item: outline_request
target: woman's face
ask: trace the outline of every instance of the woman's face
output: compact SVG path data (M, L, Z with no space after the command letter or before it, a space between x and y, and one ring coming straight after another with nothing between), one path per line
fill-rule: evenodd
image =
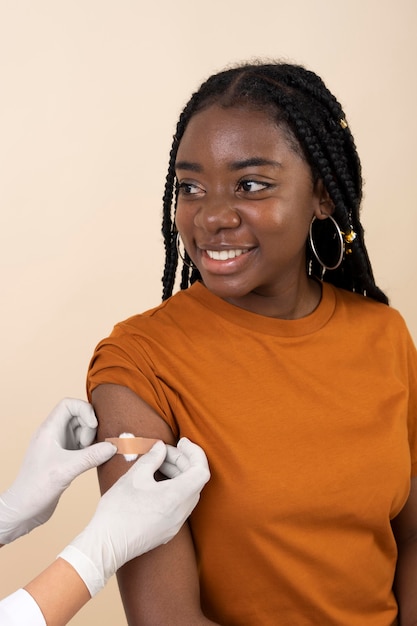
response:
M265 112L242 108L223 108L213 105L192 116L180 143L176 163L176 174L179 186L176 223L187 252L198 269L207 288L220 297L246 309L261 313L266 311L271 299L281 299L294 289L301 293L309 283L305 267L305 249L310 223L314 215L321 220L330 213L328 198L320 181L314 185L309 166L291 146L288 134L274 123Z

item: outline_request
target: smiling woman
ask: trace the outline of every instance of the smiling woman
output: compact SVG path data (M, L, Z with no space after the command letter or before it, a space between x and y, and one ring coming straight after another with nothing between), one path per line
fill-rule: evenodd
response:
M179 189L176 216L176 225L190 258L198 269L205 286L215 294L240 307L260 314L283 318L303 317L316 309L321 293L317 281L306 275L306 240L312 218L325 219L334 209L321 180L313 181L309 165L292 147L287 134L280 128L270 114L250 108L225 108L213 105L192 117L182 138L177 155L176 172ZM205 142L197 141L204 133Z
M401 626L410 626L417 621L417 496L417 359L412 340L399 313L388 306L386 296L375 284L359 217L362 189L360 162L344 111L317 75L295 64L242 65L210 77L191 98L180 117L174 137L164 195L163 230L166 252L162 305L122 322L99 344L91 362L87 386L99 418L99 440L122 430L172 443L185 434L206 450L213 476L187 526L174 540L123 567L117 575L129 625L227 624L231 626L376 626L391 626L401 612ZM99 472L102 489L107 490L126 468L114 458ZM185 245L180 291L172 296L179 256L178 235ZM331 249L338 260L332 270L325 270Z

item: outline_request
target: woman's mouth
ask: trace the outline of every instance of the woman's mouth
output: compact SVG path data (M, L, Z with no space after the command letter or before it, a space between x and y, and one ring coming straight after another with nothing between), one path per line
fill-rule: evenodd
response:
M226 249L222 250L207 250L205 251L210 258L211 259L221 261L225 261L229 259L233 259L239 256L248 252L248 249Z
M242 271L246 268L255 248L231 248L218 250L206 249L200 249L200 256L201 270L212 274L227 275Z

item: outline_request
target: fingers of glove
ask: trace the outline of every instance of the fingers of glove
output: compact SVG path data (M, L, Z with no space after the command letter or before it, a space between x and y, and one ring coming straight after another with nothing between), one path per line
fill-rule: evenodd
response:
M122 507L128 501L134 499L137 491L143 490L148 491L157 487L158 483L154 480L154 475L161 465L165 457L165 444L161 441L155 443L151 450L139 458L129 469L126 473L119 478L116 482L102 497L99 506L104 511L110 501L111 509L114 509L117 499ZM106 445L113 445L108 442ZM103 445L105 444L94 444L97 445ZM95 447L93 445L90 449Z
M210 478L210 473L206 457L199 454L193 460L193 464L190 464L189 467L174 477L169 481L165 481L164 485L171 486L177 490L177 494L179 498L183 497L184 498L194 493L198 494Z
M172 466L177 468L176 476L177 475L187 470L190 466L190 462L187 455L184 454L178 447L167 445L167 452L165 462L170 464Z
M92 428L97 427L97 420L92 406L87 402L80 399L72 398L65 398L59 402L57 406L53 410L46 420L52 422L59 428L65 428L72 417L77 417L82 424Z
M159 469L161 473L165 475L168 478L173 478L181 474L181 471L177 465L166 460L164 462Z
M100 465L112 458L117 451L117 447L108 442L101 442L87 447L81 450L67 451L65 462L61 466L58 471L62 473L62 479L68 486L75 477L92 468Z
M76 422L74 433L78 446L82 448L86 447L92 444L95 438L98 423L92 406L85 402L79 401L77 402L82 402L78 410L75 414Z
M67 449L76 449L90 445L93 441L96 433L97 421L94 411L91 405L83 400L72 398L64 398L53 410L40 428L40 433L44 436L53 436L62 448Z
M152 481L155 473L160 467L165 460L166 452L166 445L161 441L157 441L148 452L144 454L138 459L133 467L129 470L134 476L134 487L141 485L141 480L148 478L152 478Z
M207 458L204 451L201 447L196 444L191 442L188 438L184 437L179 440L177 447L180 451L187 457L191 466L195 466L203 468L206 468L209 478L209 468Z
M197 485L193 479L188 479L184 480L185 475L182 474L175 478L158 483L159 493L157 508L159 515L159 521L162 526L165 522L167 533L167 540L173 536L179 529L189 516L199 501L201 488L201 480Z
M93 443L96 435L97 428L88 426L80 422L79 416L75 415L70 417L66 426L56 430L53 436L53 439L58 443L59 447L65 450L78 450L87 447Z
M159 467L165 455L165 445L162 441L156 443L150 451L144 455L132 465L126 473L122 475L106 493L101 498L97 510L100 515L106 515L115 511L128 508L132 510L136 510L139 515L150 513L146 509L142 510L143 504L143 497L138 498L137 493L147 494L146 498L150 497L152 502L155 497L159 501L158 485L163 483L157 483L154 478L154 473ZM117 523L120 525L120 518Z
M174 478L182 473L186 472L191 466L196 466L208 471L208 479L210 477L207 459L205 454L201 447L193 443L186 438L182 438L179 442L178 447L167 445L167 455L165 461L160 469L167 477Z
M91 445L95 438L97 429L81 423L78 423L73 432L75 441L77 448L84 448Z

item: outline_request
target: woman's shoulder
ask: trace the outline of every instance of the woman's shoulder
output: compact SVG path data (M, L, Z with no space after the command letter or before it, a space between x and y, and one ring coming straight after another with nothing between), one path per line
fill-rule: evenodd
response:
M133 334L146 332L153 328L153 332L159 328L161 332L166 332L167 328L180 328L189 324L196 316L200 317L202 314L199 298L195 295L198 290L194 285L185 290L179 291L166 300L155 306L140 313L131 316L124 320L117 323L113 330L113 334Z
M394 307L377 301L370 297L343 289L328 285L327 287L333 290L336 296L336 308L339 312L343 312L356 322L361 320L366 324L381 326L387 329L394 328L403 332L408 332L404 318L398 310Z

